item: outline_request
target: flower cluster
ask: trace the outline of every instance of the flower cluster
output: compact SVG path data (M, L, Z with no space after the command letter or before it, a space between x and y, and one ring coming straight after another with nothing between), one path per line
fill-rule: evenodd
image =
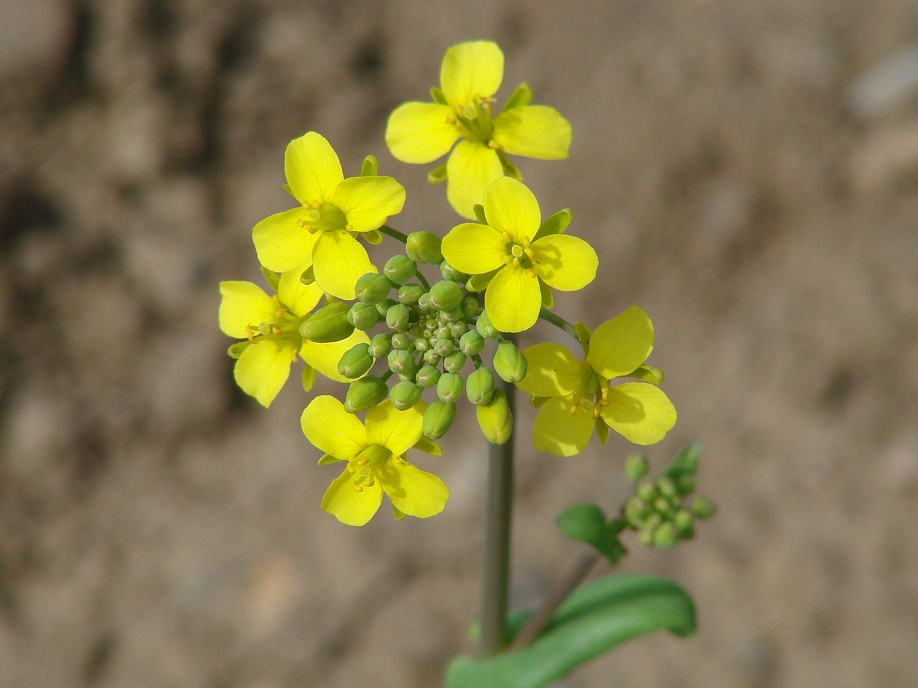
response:
M431 102L409 102L396 109L389 118L385 139L394 158L407 163L428 163L449 153L448 162L430 174L430 181L447 180L447 199L464 221L441 234L429 231L403 233L386 224L403 209L407 192L395 178L378 175L378 159L368 155L358 177L346 177L331 143L314 131L290 142L284 159L285 187L299 205L261 220L253 229L254 250L273 294L248 281L221 282L220 329L238 342L229 348L238 387L267 407L275 400L297 359L304 360L303 389L311 391L317 375L348 385L342 400L330 395L315 396L302 413L302 432L323 455L318 463L346 462L344 470L327 490L321 507L348 525L365 525L378 510L385 493L396 517L429 517L443 510L450 494L442 480L407 463L407 452L412 448L439 456L437 441L452 427L459 403L471 404L484 437L493 444L507 443L514 427L506 385L515 385L540 407L533 429L534 448L566 457L582 452L594 433L605 443L611 429L638 445L657 443L675 423L676 411L659 386L663 373L645 364L653 345L653 328L647 313L634 306L590 332L584 324L571 325L552 311L555 291L578 291L594 281L600 260L588 242L566 233L573 214L566 208L543 220L540 205L507 154L552 160L568 157L571 126L553 107L531 104L532 90L522 83L498 112L492 103L503 76L503 54L493 41L473 41L449 48ZM520 351L515 338L542 319L560 326L583 345L583 361L559 344L538 343ZM378 270L363 243L378 244L390 238L401 247Z

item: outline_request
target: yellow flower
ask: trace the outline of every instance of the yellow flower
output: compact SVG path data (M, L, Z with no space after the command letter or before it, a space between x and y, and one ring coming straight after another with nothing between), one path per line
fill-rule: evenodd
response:
M434 516L442 511L449 497L449 490L440 478L417 468L404 459L405 452L422 439L423 412L422 403L406 411L397 411L388 400L368 411L365 425L354 415L347 413L340 401L328 395L316 397L302 413L301 426L306 438L325 454L319 464L341 461L347 461L345 470L329 487L322 500L322 508L346 525L359 526L366 524L377 512L384 493L389 496L397 517L408 515L420 518Z
M408 163L427 164L453 150L446 163L447 193L451 205L462 217L473 218L473 204L481 203L482 193L487 186L505 173L519 175L505 153L547 160L567 158L571 137L571 125L552 107L528 104L532 96L528 86L523 84L500 113L492 117L491 101L503 78L504 57L499 47L492 41L473 41L455 45L447 50L440 71L441 90L434 90L436 102L409 101L392 112L387 124L386 141L394 158ZM464 139L453 148L453 144L460 138Z
M312 266L316 284L326 293L341 299L354 300L354 286L358 278L367 272L378 272L364 248L355 238L355 234L371 232L381 227L389 217L401 211L405 200L405 188L391 177L369 176L345 178L338 157L326 139L316 132L309 132L288 144L285 155L285 172L288 190L302 206L272 215L258 223L253 230L253 238L260 263L270 271L284 272L302 265L304 270Z
M677 420L676 410L669 399L656 385L645 382L631 382L610 386L611 379L630 376L658 382L663 380L659 371L642 365L653 349L653 325L645 311L634 305L622 314L602 324L590 337L586 360L579 361L562 345L551 343L536 344L524 350L528 365L527 376L517 385L521 390L538 398L547 398L541 406L533 426L533 441L536 449L564 456L578 455L588 445L595 426L603 440L609 427L635 444L648 445L660 442Z
M270 296L256 284L245 281L224 281L220 283L221 302L219 309L219 325L224 334L244 341L231 348L235 352L241 351L234 367L234 377L239 387L266 407L270 405L289 377L291 365L299 354L307 364L307 374L313 369L336 381L347 382L337 371L337 363L343 353L358 343L370 341L365 333L357 331L344 340L330 343L319 343L303 340L298 331L298 327L318 303L324 293L315 285L305 285L298 279L303 270L298 268L281 274L276 285L276 295Z
M485 297L485 308L494 326L504 332L519 332L530 328L537 321L541 305L550 305L551 288L566 291L581 289L595 278L598 261L595 251L584 240L559 233L540 232L541 215L537 200L525 185L509 177L502 177L488 186L484 193L483 204L488 224L464 223L453 228L442 240L442 253L447 262L461 272L484 276L478 288L488 280ZM474 288L477 282L474 277L471 283Z

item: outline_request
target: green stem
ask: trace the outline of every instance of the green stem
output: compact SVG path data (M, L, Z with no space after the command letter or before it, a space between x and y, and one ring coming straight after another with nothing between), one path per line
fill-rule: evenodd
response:
M419 269L417 270L416 276L425 290L429 291L431 286Z
M393 238L398 240L404 244L406 244L408 239L407 235L387 225L384 225L378 229L380 232Z
M545 307L542 307L538 317L554 325L563 330L575 339L579 340L579 338L575 326L568 322Z
M483 558L482 594L480 616L481 634L479 652L481 659L492 656L505 649L507 642L506 622L508 605L511 519L512 514L514 441L516 432L512 432L506 444L489 446L487 490ZM501 380L498 386L506 393L511 415L515 412L514 386ZM515 337L507 336L512 342Z

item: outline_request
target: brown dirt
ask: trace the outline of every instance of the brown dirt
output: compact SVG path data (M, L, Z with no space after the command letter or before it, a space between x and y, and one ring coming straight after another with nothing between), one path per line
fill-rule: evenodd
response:
M463 635L476 607L483 464L481 444L451 441L445 458L430 461L453 489L448 511L429 521L396 523L384 515L360 531L341 526L317 507L330 478L297 429L304 396L289 388L268 412L236 391L215 320L218 280L258 277L248 231L257 220L288 205L281 186L284 144L310 128L326 134L352 174L368 152L409 188L400 228L446 230L456 223L438 188L424 185L425 170L393 162L381 142L386 113L403 100L425 96L448 44L481 36L498 39L508 54L504 95L522 79L570 119L576 131L570 161L522 164L545 210L574 208L573 230L598 247L603 277L582 293L557 300L569 317L596 323L637 302L651 312L659 337L653 361L668 372L667 389L681 411L679 425L650 455L658 465L685 440L698 435L705 445L701 487L722 505L696 542L673 553L635 552L624 568L672 575L694 593L700 610L701 632L688 642L661 635L638 641L582 669L564 686L914 687L918 681L918 229L918 112L908 75L893 71L893 98L871 92L869 68L915 41L915 4L906 0L518 2L429 3L159 0L0 1L0 580L0 687L274 687L433 686L450 654L471 649ZM520 451L513 598L520 605L538 599L578 553L551 525L561 507L587 499L613 504L625 493L620 465L628 446L616 441L569 461Z

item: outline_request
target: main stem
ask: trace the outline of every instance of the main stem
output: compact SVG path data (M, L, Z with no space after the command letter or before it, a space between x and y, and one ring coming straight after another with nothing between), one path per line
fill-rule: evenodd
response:
M510 539L512 518L513 468L515 428L506 444L489 446L487 489L483 555L482 592L480 615L480 627L481 631L479 653L481 659L493 656L504 649L507 644L506 620L507 616L510 563ZM505 392L511 415L515 415L515 397L513 384L499 381L499 388ZM514 337L507 336L512 342Z

